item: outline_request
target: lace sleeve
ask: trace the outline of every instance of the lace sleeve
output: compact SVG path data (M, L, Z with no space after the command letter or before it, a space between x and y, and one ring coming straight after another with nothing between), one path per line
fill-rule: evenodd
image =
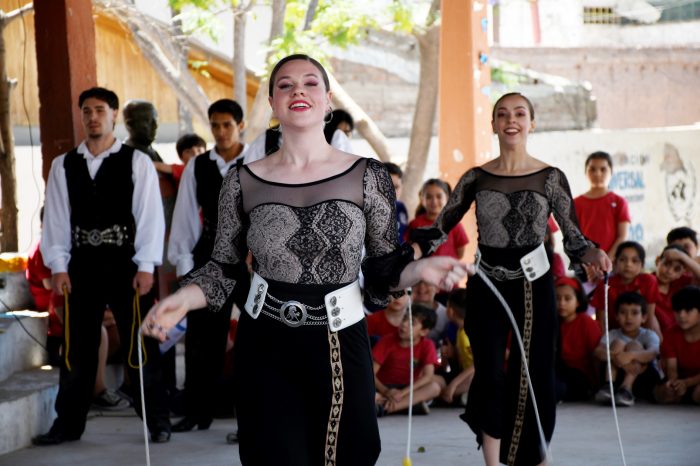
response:
M413 260L413 248L407 244L399 246L396 228L397 224L395 206L395 191L389 175L385 168L380 162L369 159L364 177L364 211L366 226L365 246L366 254L362 264L362 268L365 280L365 294L372 303L381 306L387 306L390 290L398 285L401 273L407 264Z
M238 170L234 169L230 171L224 180L219 197L219 203L217 233L211 259L201 267L187 274L182 281L183 286L192 283L197 285L202 289L210 309L219 311L232 297L237 303L246 301L244 297L247 293L246 286L248 275L244 260L247 254L247 248L245 238L248 225L243 206Z
M554 167L549 175L545 184L545 191L555 218L562 232L564 239L564 250L574 264L580 262L580 258L584 255L589 248L595 247L595 244L585 238L579 227L573 200L568 182L564 173Z
M460 178L447 203L432 226L430 227L416 229L411 231L410 236L411 241L418 244L424 256L432 254L443 242L447 240L448 234L461 220L464 215L469 209L475 198L475 182L477 173L475 169L470 169Z

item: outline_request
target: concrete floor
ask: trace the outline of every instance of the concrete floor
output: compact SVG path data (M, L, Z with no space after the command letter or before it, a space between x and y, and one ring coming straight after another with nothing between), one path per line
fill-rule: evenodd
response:
M618 410L627 463L631 466L700 466L700 408L691 406L664 407L640 403L633 407ZM25 466L95 465L117 466L146 464L141 425L131 410L114 413L92 413L82 440L51 447L32 447L0 457L0 465ZM622 465L611 409L588 404L559 405L557 426L552 444L553 465L577 466ZM457 417L459 409L434 408L429 416L414 417L411 460L415 466L460 465L482 465L481 452L476 450L474 436ZM216 420L209 430L174 435L169 444L150 445L151 465L238 465L238 446L225 444L225 434L235 429L235 420ZM377 464L381 466L400 466L405 453L406 431L406 416L395 415L379 419L382 442L382 453Z

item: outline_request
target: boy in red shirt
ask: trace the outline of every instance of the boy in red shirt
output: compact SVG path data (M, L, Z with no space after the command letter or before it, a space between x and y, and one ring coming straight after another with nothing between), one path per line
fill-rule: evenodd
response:
M619 328L615 315L613 303L615 303L619 295L626 292L635 292L643 296L647 304L647 317L645 323L646 327L656 332L660 337L661 333L655 313L655 308L658 297L658 287L656 279L652 274L642 272L645 259L645 250L638 242L627 241L620 244L617 249L614 261L614 273L609 280L608 311L609 329ZM604 331L605 318L604 313L604 286L600 285L596 289L590 304L596 309L596 319L602 331Z
M700 279L700 264L697 264L685 251L679 244L673 244L665 247L656 260L657 269L655 275L657 280L659 293L655 313L660 326L661 331L665 333L669 328L673 327L676 323L671 300L673 295L679 290L692 283L693 279ZM692 270L692 275L687 272Z
M378 414L391 413L408 408L410 391L410 368L413 363L414 371L413 402L416 407L414 412L418 414L428 414L428 408L425 402L433 399L440 394L441 388L435 378L434 371L438 363L436 350L433 341L426 337L436 321L435 311L422 305L412 305L413 322L409 322L408 313L404 318L397 332L381 338L372 350L375 379ZM410 357L410 335L413 334L413 362Z
M397 332L407 310L409 299L408 293L405 293L399 297L390 296L389 304L385 309L374 312L366 317L368 333L373 344L380 338L386 335L392 334Z
M171 174L178 186L185 167L190 160L206 151L206 143L198 134L192 133L181 136L176 143L176 150L180 159L183 164L168 164L161 162L154 162L154 166L159 173Z
M678 291L672 298L673 310L678 324L664 333L664 339L661 346L661 360L667 378L656 387L654 393L656 400L662 403L670 403L691 402L700 405L700 288L696 286L689 286Z

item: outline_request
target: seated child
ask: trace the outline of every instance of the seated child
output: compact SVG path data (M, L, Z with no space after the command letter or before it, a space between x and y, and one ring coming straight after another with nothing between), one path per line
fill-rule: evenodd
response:
M368 332L373 345L380 338L386 335L396 333L400 326L408 307L409 297L407 293L399 297L390 296L389 303L385 309L374 312L366 317Z
M456 325L458 329L455 346L449 342L443 350L443 357L454 359L459 369L441 373L435 377L441 387L440 398L448 403L452 403L462 395L468 393L474 374L474 365L473 356L469 340L464 329L464 321L466 314L466 289L458 288L450 292L447 303L447 316L450 322Z
M693 284L700 285L700 258L698 255L698 244L697 233L692 229L688 227L679 227L671 230L667 235L667 245L679 245L688 255L692 262L684 262L687 269L685 275L693 280Z
M445 305L435 300L436 295L439 291L437 287L421 280L413 288L413 303L420 304L435 310L437 316L437 320L433 329L431 329L429 336L436 344L445 336L449 322Z
M689 286L678 291L672 298L672 303L677 325L664 332L664 340L661 346L661 358L666 377L655 389L654 394L656 400L661 403L670 403L691 402L700 405L700 287L694 286Z
M614 273L609 280L609 303L615 303L618 296L626 292L635 292L644 297L647 308L645 322L645 327L652 329L661 337L659 325L655 315L655 304L658 299L658 287L655 277L651 274L642 272L645 260L645 250L639 243L632 241L627 241L620 244L617 249L614 262ZM591 303L596 310L596 319L603 333L605 331L604 298L604 286L598 286L593 295ZM609 305L608 324L611 329L619 327L615 318L615 313L612 305Z
M154 162L154 166L159 173L171 174L178 185L185 167L189 160L206 151L206 142L197 134L192 133L181 136L176 143L176 150L180 159L183 163L181 164L168 164L161 162Z
M586 313L587 307L587 300L581 283L577 278L562 277L555 282L556 288L557 309L560 319L559 349L556 364L556 384L558 400L571 401L589 400L598 382L597 373L598 364L594 357L593 353L601 339L601 330L595 321Z
M648 397L660 379L655 364L659 351L659 338L657 334L649 329L643 328L642 324L648 319L647 305L645 299L636 292L626 292L619 295L614 306L617 321L620 328L610 330L610 353L613 382L622 379L615 393L615 403L624 406L632 406L635 401L635 395L639 397ZM606 382L596 394L596 401L604 403L610 402L612 395L610 391L608 373L606 369L605 374ZM605 334L593 354L601 361L607 362L607 351L608 341Z
M656 259L656 263L657 269L655 273L659 291L655 313L661 330L664 334L668 329L676 324L676 320L673 312L671 300L673 295L679 290L692 283L693 277L685 272L688 270L693 270L697 267L697 277L700 278L700 265L694 262L681 246L677 244L673 244L665 247L662 252Z
M411 323L407 312L397 332L382 337L374 347L372 351L375 379L378 414L391 413L408 408L410 391L410 366L414 366L414 380L413 401L417 414L428 414L427 402L438 396L441 389L433 374L437 361L437 354L434 344L427 336L436 321L435 311L422 305L412 305L413 320ZM413 362L410 357L410 344L411 332L413 336Z

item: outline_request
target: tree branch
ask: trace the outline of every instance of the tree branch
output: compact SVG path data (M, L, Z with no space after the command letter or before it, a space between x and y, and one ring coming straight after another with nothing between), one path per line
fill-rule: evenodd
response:
M0 28L4 28L14 20L33 10L33 4L31 2L23 6L7 13L5 13L0 9Z

